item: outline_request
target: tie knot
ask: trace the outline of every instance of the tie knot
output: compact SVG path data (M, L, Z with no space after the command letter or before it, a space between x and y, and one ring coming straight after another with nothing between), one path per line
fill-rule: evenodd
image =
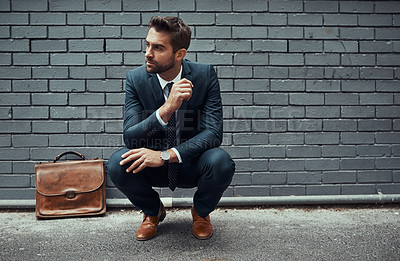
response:
M168 94L170 92L172 87L174 83L173 82L169 82L166 86L168 89Z

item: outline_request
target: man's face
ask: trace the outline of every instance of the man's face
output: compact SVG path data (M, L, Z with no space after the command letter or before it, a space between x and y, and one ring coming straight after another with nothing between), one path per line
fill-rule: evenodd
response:
M175 57L172 46L170 43L170 35L162 32L157 32L154 28L150 28L150 29L146 38L146 51L145 55L146 67L147 72L152 73L162 73L168 71L176 65Z

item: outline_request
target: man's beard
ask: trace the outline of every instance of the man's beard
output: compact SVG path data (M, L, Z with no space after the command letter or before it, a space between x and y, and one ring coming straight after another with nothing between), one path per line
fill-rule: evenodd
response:
M161 65L155 62L155 61L151 59L147 59L145 60L154 63L152 68L149 68L146 64L146 70L148 73L152 73L154 74L159 73L157 74L162 73L169 70L174 67L176 63L175 62L173 55L168 62L167 64Z

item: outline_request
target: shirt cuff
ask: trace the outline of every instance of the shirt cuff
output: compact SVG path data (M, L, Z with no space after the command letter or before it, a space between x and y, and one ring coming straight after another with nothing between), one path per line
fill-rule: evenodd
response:
M162 119L159 114L159 108L156 112L156 117L159 122L162 126L163 127L165 128L167 126L167 122L166 124Z
M171 148L172 151L174 151L178 159L179 163L182 163L182 160L180 155L177 149L175 148Z

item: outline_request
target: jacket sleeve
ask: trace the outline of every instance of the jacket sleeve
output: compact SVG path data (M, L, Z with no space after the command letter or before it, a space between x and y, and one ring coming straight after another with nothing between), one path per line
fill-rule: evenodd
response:
M203 77L209 80L206 90L207 91L205 103L201 110L200 123L200 132L190 139L176 147L184 162L198 155L206 150L216 147L219 147L222 142L223 128L222 106L219 83L216 73L213 67L210 64L207 77Z
M135 83L133 79L134 78L130 72L128 71L126 81L126 86L124 118L124 124L123 137L125 145L130 149L145 147L154 147L149 145L149 141L157 134L161 131L164 131L164 129L157 119L156 112L146 112L135 87Z

